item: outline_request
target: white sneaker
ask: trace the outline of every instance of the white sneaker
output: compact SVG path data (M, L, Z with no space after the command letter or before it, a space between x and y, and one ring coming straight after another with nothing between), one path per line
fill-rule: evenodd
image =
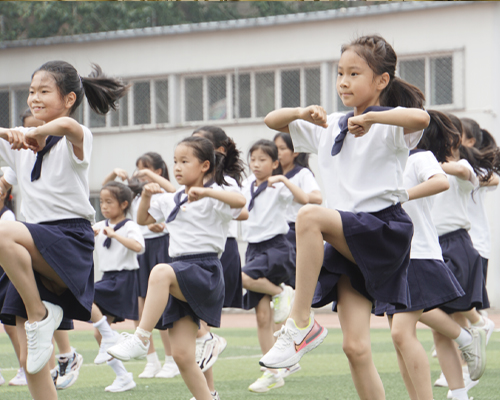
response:
M301 367L298 363L288 368L283 368L282 372L281 374L282 378L286 378L291 375L301 370Z
M280 286L283 290L279 295L272 296L272 300L271 304L274 311L274 323L281 323L285 321L289 316L294 295L294 291L293 288L282 283Z
M480 329L485 331L486 337L486 344L488 344L490 338L495 329L495 323L490 319L484 316L482 316L483 319L485 324L484 325L483 327L476 327L476 329Z
M448 384L443 372L442 371L438 379L434 382L434 386L437 387L448 387Z
M49 360L52 355L53 350L52 339L54 331L59 327L63 316L63 311L60 306L44 301L43 302L47 310L47 317L41 321L38 321L31 324L27 321L25 323L25 327L27 338L28 353L27 356L27 372L31 374L35 374L41 370Z
M221 400L219 395L217 391L213 392L211 392L212 398L214 400ZM193 397L189 400L197 400L195 399L197 398Z
M462 353L464 359L467 363L470 377L473 381L480 379L484 372L486 367L486 330L479 328L471 328L467 331L472 335L472 342L466 346L459 347Z
M155 378L172 378L180 374L180 372L177 365L176 365L175 361L170 361L172 362L165 362L163 366L159 372L155 375Z
M310 319L310 329L298 329L293 319L289 318L286 323L279 331L273 334L278 338L276 342L269 352L260 359L259 364L269 368L285 368L290 367L298 363L304 354L312 350L321 344L328 333L326 329L318 324L314 319L314 315L311 310Z
M157 362L150 362L146 363L145 369L142 373L137 376L140 378L154 378L158 372L160 372L162 368L161 364L158 360Z
M267 392L272 389L278 388L284 386L285 382L279 372L276 374L266 370L261 377L249 386L249 391L259 393L263 393Z
M123 332L121 335L123 338L116 344L108 349L108 353L113 357L122 361L128 361L134 358L138 359L142 359L146 357L149 349L150 342L146 345L134 334Z
M196 361L203 373L204 372L213 366L217 359L219 354L219 342L217 338L210 332L211 338L206 340L200 339L196 339Z
M227 346L227 340L224 338L216 334L212 333L213 336L218 340L219 344L219 350L218 355L219 355L224 351Z
M23 368L19 368L17 373L16 376L9 381L9 385L12 386L23 386L27 385L27 382L25 372Z
M1 374L0 372L0 386L4 384L5 383L5 379L4 378Z
M479 383L479 380L474 381L470 379L470 377L469 373L464 371L463 374L463 381L464 379L465 388L467 392ZM450 389L447 394L447 397L448 399L452 399L452 394Z
M123 336L117 332L113 330L113 337L109 339L102 339L101 342L98 353L94 360L95 364L99 365L111 360L113 358L106 352L109 348L123 340Z
M112 384L112 385L106 387L104 391L111 392L123 392L129 390L130 390L136 387L136 384L133 379L133 374L131 373L127 373L127 374L119 376L118 375Z
M56 389L61 390L66 389L73 385L77 380L79 376L79 372L81 367L83 363L83 359L82 355L73 350L73 355L69 358L57 356L59 367L59 372L56 383Z

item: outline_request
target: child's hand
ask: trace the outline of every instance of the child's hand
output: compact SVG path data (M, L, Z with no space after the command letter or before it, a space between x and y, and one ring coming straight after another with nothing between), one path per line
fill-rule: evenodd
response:
M154 172L146 168L139 170L137 170L134 175L134 176L139 179L141 180L145 180L145 178L147 178L151 179L151 175L155 173Z
M110 238L114 238L116 235L114 229L111 227L108 226L103 228L103 233Z
M95 237L100 233L100 229L96 228L97 227L92 227L94 232L94 237Z
M160 186L159 184L155 183L147 183L143 188L143 190L142 195L145 196L150 197L155 194L163 193L164 191Z
M361 114L363 115L354 116L348 119L348 129L351 134L354 134L355 137L361 137L367 133L371 127L372 123L366 121L365 114Z
M211 189L202 187L193 187L189 190L188 195L188 202L193 202L201 199L208 196L208 191L213 189Z
M4 139L10 143L11 145L11 149L13 150L28 149L28 145L26 141L25 135L21 132L16 130L10 129L1 134L0 137Z
M124 181L128 180L128 176L127 172L123 169L119 168L115 168L113 171L113 173L123 181Z
M152 232L159 233L163 232L166 226L166 224L164 223L156 223L148 225L148 229Z
M29 149L31 149L34 153L38 153L40 151L45 147L46 143L46 135L43 135L37 134L37 129L34 129L26 133L25 138L26 143Z
M301 114L301 119L305 120L321 127L326 128L328 127L327 120L327 114L323 107L315 105L306 107Z
M278 182L282 182L282 181L284 177L283 175L275 175L268 178L268 187L274 187L273 185Z

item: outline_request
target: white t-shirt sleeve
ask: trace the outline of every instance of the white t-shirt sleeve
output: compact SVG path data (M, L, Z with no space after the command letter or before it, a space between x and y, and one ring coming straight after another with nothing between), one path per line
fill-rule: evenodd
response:
M446 176L445 172L444 172L439 163L435 157L430 151L426 151L420 160L420 164L418 170L418 182L425 182L433 176L437 174L442 174Z
M285 205L288 205L292 203L294 198L293 194L285 184L281 184L281 186L279 187L275 187L277 188L273 190L279 190L279 198L281 202Z
M410 150L414 149L418 144L423 134L423 130L421 130L406 134L404 132L404 128L399 126L392 126L394 135L395 143L396 148L402 148ZM399 108L404 108L402 107L396 107Z
M7 210L9 211L4 212L0 219L4 221L16 221L16 219L14 214L11 210Z
M300 188L307 194L317 190L318 191L320 191L320 188L312 172L307 168L303 168L299 173L301 175L300 178Z
M171 211L171 210L168 206L167 201L166 194L158 196L153 196L151 200L150 207L148 212L157 222L159 221L166 220Z
M8 183L12 186L14 186L18 184L17 176L15 172L12 168L8 167L2 167L1 169L3 173L3 176L7 183Z
M17 152L11 149L11 144L7 141L3 139L0 139L0 158L4 160L11 168L15 168L15 154ZM23 128L15 128L13 129L19 130L23 132L27 129ZM22 151L27 151L25 150L19 150Z
M127 232L126 237L132 239L136 241L141 245L141 249L137 254L139 255L144 253L145 249L145 241L143 236L140 230L140 228L136 223L132 221L128 221L123 228L127 227ZM120 234L120 230L118 230L116 234Z
M337 121L342 114L337 113L328 115L327 119L328 127L327 129L324 128L304 120L293 120L288 126L294 147L295 152L304 152L317 154L320 143L321 136L327 133L328 128L329 133L333 128L332 124L338 123Z
M470 192L475 189L479 187L479 181L472 167L467 160L463 159L462 159L458 161L458 163L467 167L470 171L469 178L468 180L464 180L457 177L457 181L460 189L464 192Z
M74 165L80 168L85 168L89 165L92 149L92 145L93 137L91 132L85 125L80 125L83 131L83 159L81 160L74 154L74 150L73 145L70 141L65 138L68 150Z

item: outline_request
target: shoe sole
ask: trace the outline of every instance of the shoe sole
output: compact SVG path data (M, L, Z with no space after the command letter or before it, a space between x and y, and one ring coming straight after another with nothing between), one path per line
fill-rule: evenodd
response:
M158 374L154 376L154 378L163 379L170 379L175 377L176 376L180 375L180 372L174 375L162 376L161 376L159 372Z
M276 384L268 386L268 387L262 389L264 390L254 390L249 387L248 389L250 392L257 393L266 393L273 389L279 388L284 386L285 382L283 380L281 381L276 383Z
M478 329L478 333L482 336L480 352L481 360L482 360L481 367L481 369L474 376L470 375L470 380L475 381L479 380L484 373L486 368L486 333L484 330Z
M284 379L295 373L300 371L301 369L300 365L299 364L298 368L293 368L295 369L289 368L291 369L287 368L288 372L287 370L282 376L283 380Z
M317 347L323 342L325 337L327 336L328 332L326 328L322 327L322 331L316 339L310 343L305 347L297 352L289 358L279 363L273 364L266 364L260 360L259 363L261 366L273 369L284 368L288 368L293 366L298 363L303 356L307 353L313 350Z
M119 390L109 390L105 389L106 392L117 393L127 391L132 389L136 387L136 385L134 381L133 385L129 385L124 387Z

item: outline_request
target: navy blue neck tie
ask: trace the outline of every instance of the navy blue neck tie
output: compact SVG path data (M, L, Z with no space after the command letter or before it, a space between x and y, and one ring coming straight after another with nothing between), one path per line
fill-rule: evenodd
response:
M48 135L46 139L46 143L44 148L40 151L37 154L36 160L31 174L31 182L35 181L39 179L41 174L42 164L43 159L44 155L50 151L50 149L62 139L62 136L52 136Z
M334 156L338 154L341 150L343 145L344 140L348 131L348 119L354 116L354 112L351 111L339 119L340 134L335 138L334 144L332 148L331 155ZM364 111L362 114L372 111L378 112L381 111L385 111L393 109L393 107L369 106Z
M176 217L179 211L181 206L188 201L188 197L181 201L181 196L186 192L184 191L180 191L176 193L174 197L175 205L174 209L173 209L168 217L166 222L168 223L174 220L175 220Z
M409 154L410 156L416 154L420 152L424 152L428 150L420 149L414 149L410 151Z
M248 210L249 212L253 209L254 205L254 201L257 196L265 190L268 186L268 181L266 181L260 184L255 192L254 193L254 189L256 181L255 181L253 182L252 182L250 190L251 190L251 200L249 204Z
M115 233L117 231L125 225L131 219L124 219L124 220L115 225L114 229ZM108 249L110 248L111 244L111 238L109 237L107 237L102 245ZM106 226L109 226L109 220L106 220Z
M295 164L297 165L294 165L293 169L286 173L285 176L287 179L291 179L292 178L304 168L305 167Z

